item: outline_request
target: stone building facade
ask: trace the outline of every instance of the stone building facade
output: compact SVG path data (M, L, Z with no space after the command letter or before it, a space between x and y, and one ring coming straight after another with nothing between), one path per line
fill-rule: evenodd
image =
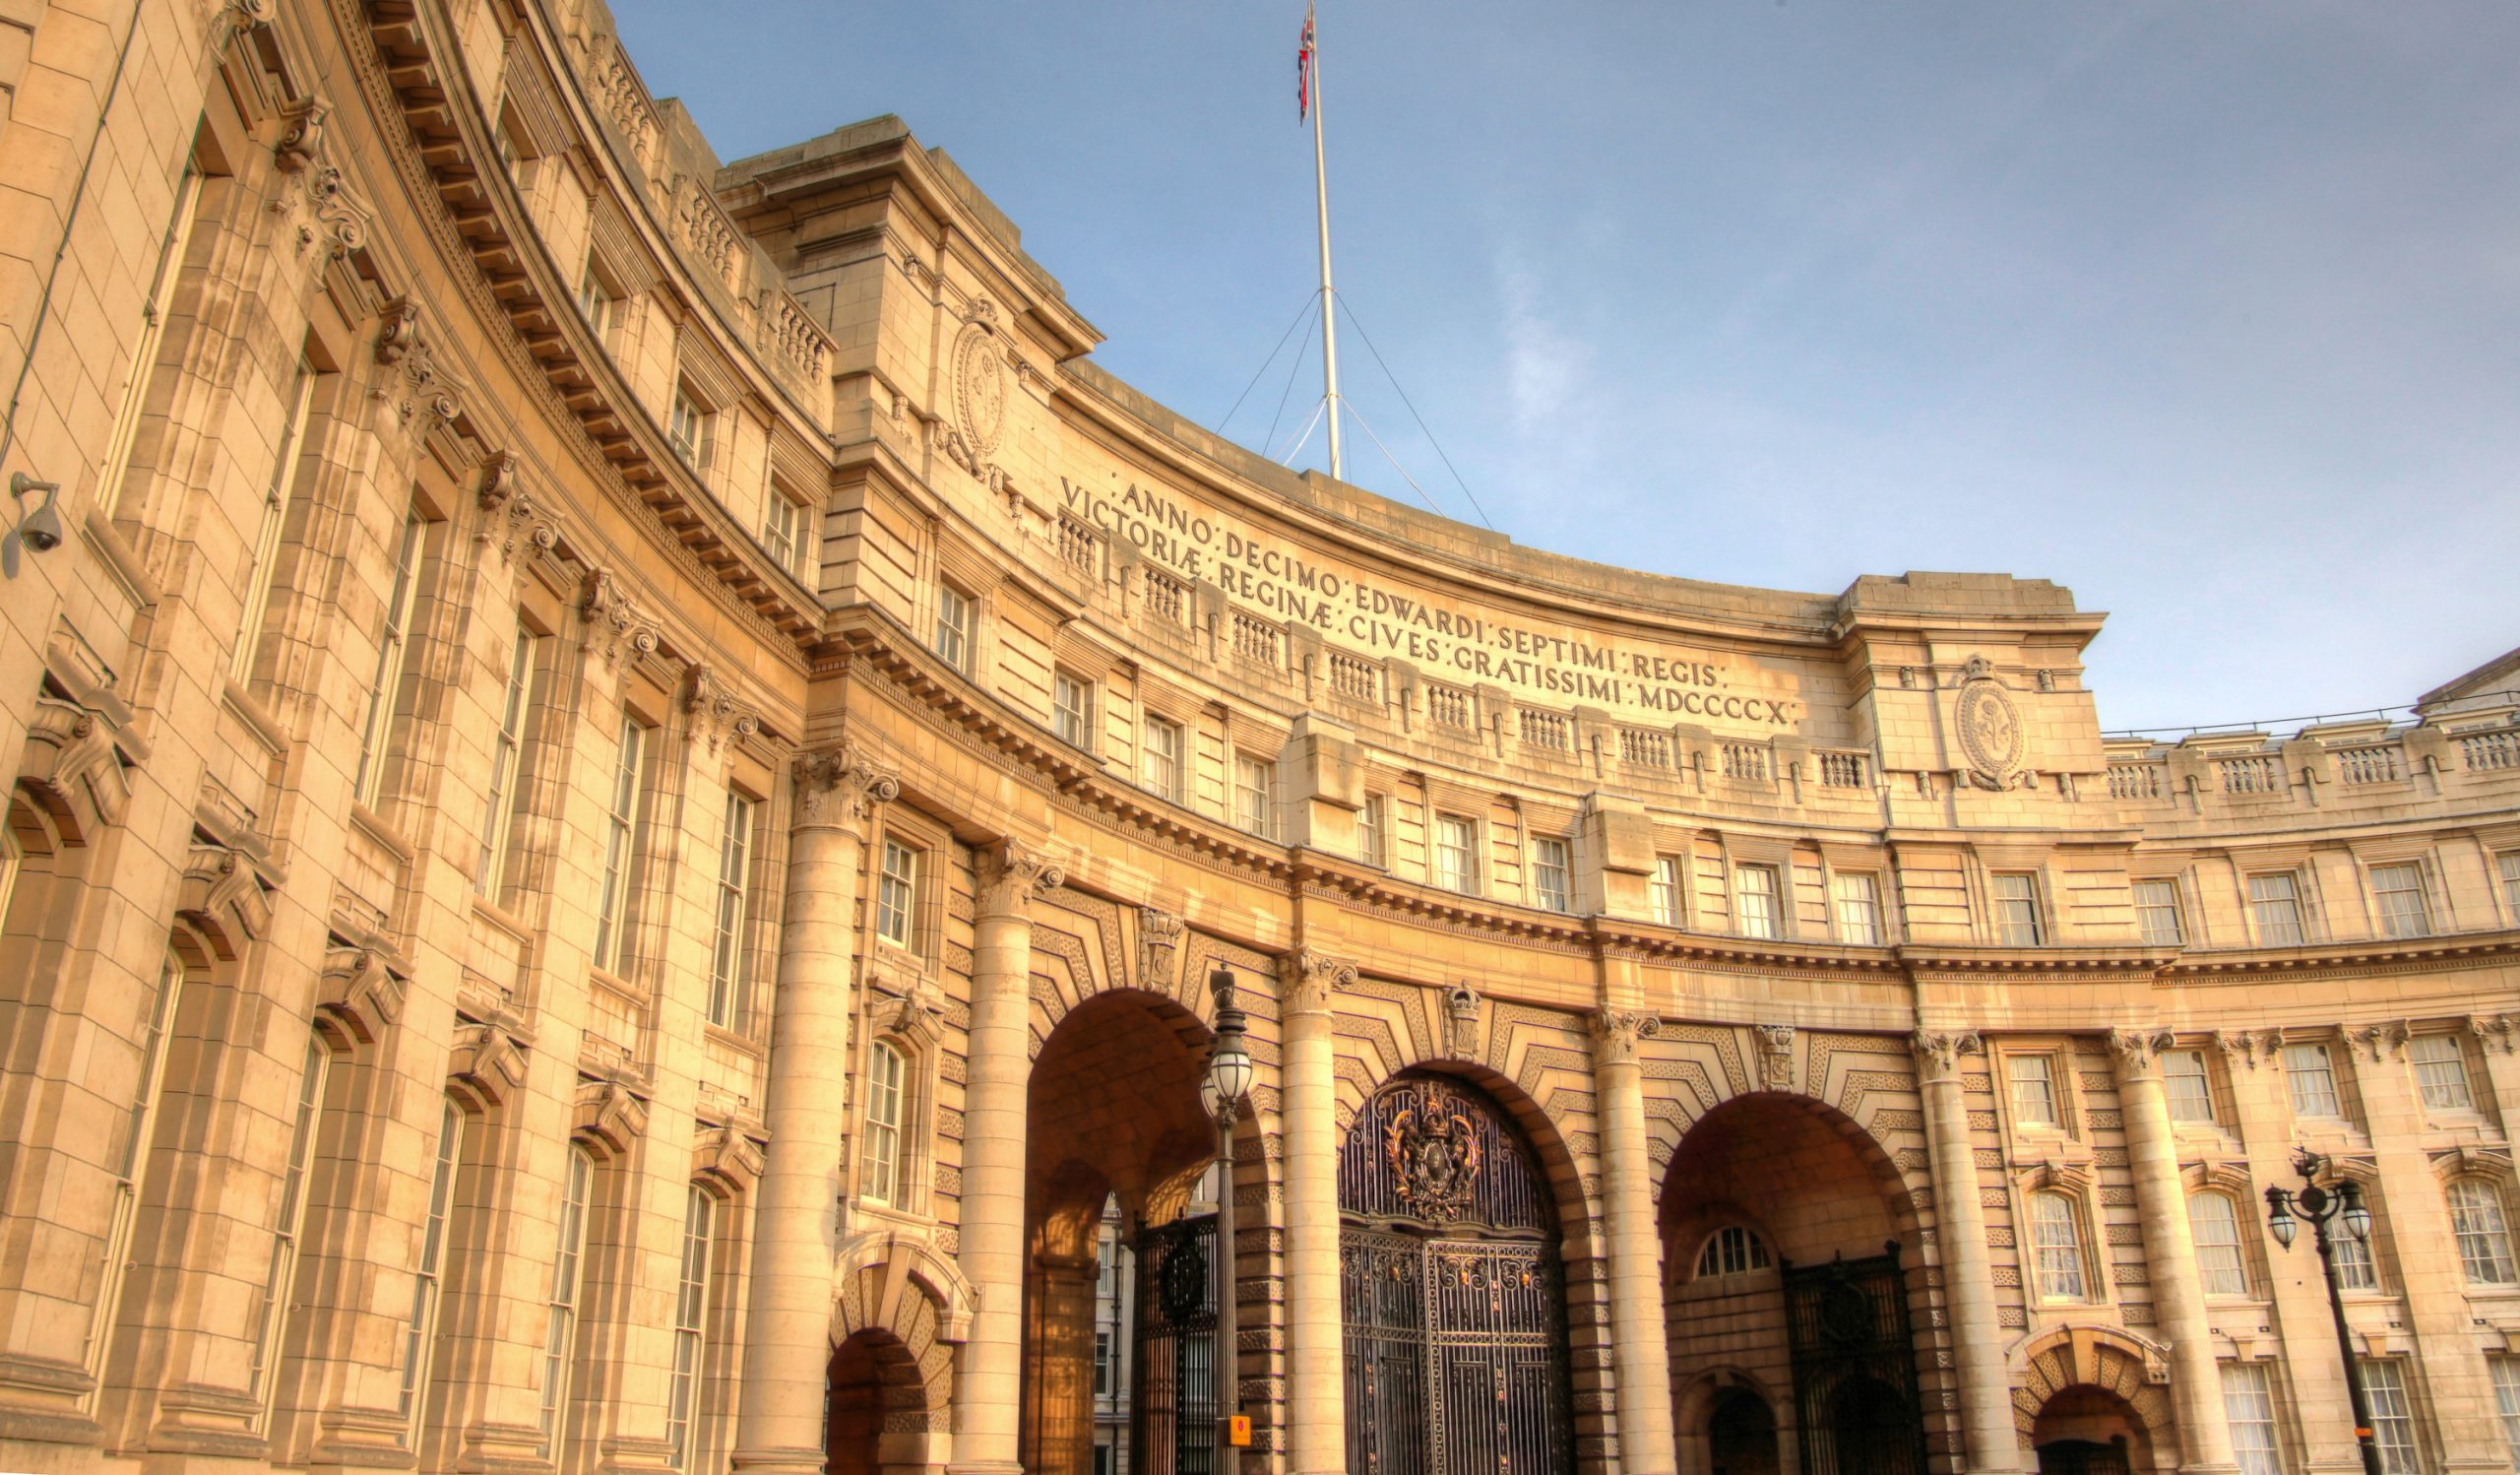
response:
M2520 677L2506 661L2426 694L2414 720L2149 744L2104 739L2080 658L2102 622L2052 584L1975 574L1860 578L1835 598L1636 575L1534 551L1249 456L1099 370L1095 331L953 160L886 117L729 165L642 82L597 0L15 0L0 9L0 227L13 527L0 565L0 753L15 757L0 878L0 1468L69 1472L338 1469L513 1472L1090 1471L1100 1423L1128 1407L1130 1469L1203 1471L1214 1278L1191 1194L1215 1148L1197 1092L1221 970L1249 1011L1259 1079L1236 1138L1238 1371L1255 1473L1490 1468L1710 1474L2349 1469L2343 1368L2309 1251L2272 1244L2257 1200L2307 1145L2373 1206L2374 1236L2344 1262L2346 1316L2391 1471L2482 1475L2520 1449L2520 1313L2507 1113L2520 1107ZM1129 1305L1128 1399L1093 1394L1094 1329ZM1097 1288L1107 1206L1136 1250L1126 1298Z

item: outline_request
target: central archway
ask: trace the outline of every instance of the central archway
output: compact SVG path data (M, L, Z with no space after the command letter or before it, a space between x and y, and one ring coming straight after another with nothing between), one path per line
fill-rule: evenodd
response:
M1467 1083L1433 1073L1409 1073L1389 1082L1368 1101L1346 1135L1339 1164L1347 1395L1347 1469L1394 1475L1518 1475L1573 1468L1563 1290L1555 1199L1527 1139L1491 1097Z

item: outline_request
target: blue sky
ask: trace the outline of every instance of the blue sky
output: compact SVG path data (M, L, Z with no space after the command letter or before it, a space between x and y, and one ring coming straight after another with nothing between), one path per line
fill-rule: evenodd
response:
M1321 13L1337 278L1344 297L1497 529L1530 545L1691 578L1834 593L1864 572L1989 569L2056 580L2112 617L2088 658L2105 727L2214 723L2402 702L2520 641L2520 8L2504 3L1996 3L1356 4L1329 0ZM968 169L1106 340L1097 360L1190 417L1215 426L1315 288L1311 155L1292 100L1300 2L730 4L697 27L686 5L615 0L622 32L655 94L680 96L727 160L891 111ZM1476 514L1344 317L1342 391L1442 512ZM1226 432L1261 446L1290 366L1283 354ZM1418 495L1352 425L1349 479L1390 496ZM1320 392L1309 340L1277 434L1284 441ZM1296 464L1324 463L1317 431Z

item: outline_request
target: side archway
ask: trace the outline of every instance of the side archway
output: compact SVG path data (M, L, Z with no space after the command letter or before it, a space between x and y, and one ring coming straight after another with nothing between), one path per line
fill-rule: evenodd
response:
M943 1465L946 1456L954 1348L968 1336L975 1297L957 1267L923 1242L898 1232L859 1236L842 1246L830 1335L834 1350L827 1382L826 1447L831 1471L905 1473Z
M2017 1346L2013 1355L2015 1419L2022 1445L2039 1453L2042 1471L2067 1475L2152 1475L2161 1460L2176 1463L2175 1425L2166 1381L2155 1381L2152 1370L2160 1361L2158 1350L2113 1327L2071 1326L2049 1330Z

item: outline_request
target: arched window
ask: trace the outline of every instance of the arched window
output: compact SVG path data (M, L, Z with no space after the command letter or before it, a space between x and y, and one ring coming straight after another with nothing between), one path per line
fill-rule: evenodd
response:
M585 1143L573 1141L568 1145L558 1215L556 1248L547 1313L544 1378L541 1391L540 1429L557 1445L565 1419L583 1281L583 1263L590 1204L597 1168L594 1153Z
M1748 1229L1739 1225L1729 1225L1720 1230L1707 1241L1699 1256L1695 1273L1700 1278L1740 1274L1771 1267L1772 1260L1765 1243Z
M2201 1191L2189 1195L2188 1206L2195 1256L2203 1291L2210 1296L2245 1296L2249 1290L2242 1257L2238 1215L2233 1198L2219 1191Z
M865 1160L862 1190L867 1199L887 1204L896 1203L901 1191L901 1147L906 1061L901 1052L889 1042L876 1042L870 1052L863 1140Z
M2509 1285L2515 1278L2502 1194L2494 1185L2473 1178L2456 1180L2448 1186L2447 1197L2456 1241L2466 1279L2473 1284Z
M2062 1192L2045 1191L2032 1195L2031 1205L2038 1282L2044 1300L2088 1300L2090 1293L2085 1267L2079 1213L2073 1199Z

